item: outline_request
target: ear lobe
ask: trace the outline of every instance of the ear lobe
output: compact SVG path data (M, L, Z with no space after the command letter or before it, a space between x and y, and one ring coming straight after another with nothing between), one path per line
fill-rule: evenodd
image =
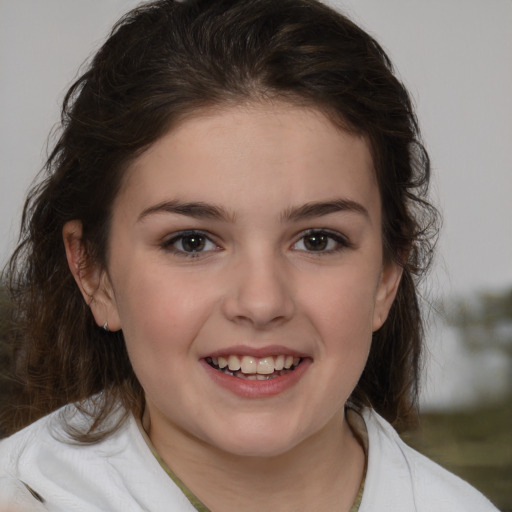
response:
M68 265L85 301L90 308L97 324L103 327L107 321L109 330L114 331L121 329L120 322L112 286L107 272L97 262L91 262L82 238L82 224L78 219L66 223L63 228L62 233Z
M373 316L373 332L374 332L381 328L387 318L388 314L390 310L396 295L403 271L403 268L395 262L390 262L384 265L381 275L378 287L376 292L375 305Z

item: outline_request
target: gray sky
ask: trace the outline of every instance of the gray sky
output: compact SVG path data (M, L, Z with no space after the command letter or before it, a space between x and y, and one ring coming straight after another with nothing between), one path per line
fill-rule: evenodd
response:
M415 99L424 136L434 166L436 195L444 214L444 226L440 246L441 256L433 276L433 288L436 295L467 292L482 288L501 288L512 285L512 99L512 0L385 0L332 0L331 4L337 5L377 38L389 53L402 78ZM47 134L58 120L59 105L68 86L77 74L79 66L93 50L97 49L113 22L125 11L139 2L132 0L93 0L81 1L59 0L0 0L0 263L5 262L15 239L24 195L28 186L45 158Z

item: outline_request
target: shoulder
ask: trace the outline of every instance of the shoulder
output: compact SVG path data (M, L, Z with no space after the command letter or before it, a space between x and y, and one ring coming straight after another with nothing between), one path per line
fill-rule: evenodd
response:
M52 420L54 413L35 422L22 430L17 432L11 436L0 440L0 477L4 477L10 474L14 474L16 471L17 464L21 456L28 451L34 446L35 442L41 440L43 436L47 434L48 430L47 426Z
M409 512L429 512L433 510L437 512L492 512L497 510L483 495L464 481L416 451L404 443L390 424L372 410L365 409L363 415L368 432L369 445L367 474L363 499L360 510L362 512L376 510L389 510Z
M100 475L103 470L99 463L102 457L121 452L129 443L123 428L103 441L92 444L79 444L69 437L67 428L80 432L87 431L91 420L89 415L84 414L71 404L56 411L9 437L0 441L0 512L5 504L14 502L22 511L25 504L31 503L35 509L43 501L55 496L63 500L75 498L77 488L82 486L92 492L101 482ZM82 510L90 510L85 505Z
M66 432L69 428L84 432L90 424L90 417L81 413L76 407L69 405L55 412L8 438L0 441L0 512L15 510L10 504L15 503L18 510L38 511L37 496L43 499L48 510L72 512L87 512L139 510L163 510L171 503L176 511L189 511L193 509L188 500L162 469L146 444L132 415L128 415L117 430L95 443L78 443L72 440Z
M25 482L31 478L22 469L24 465L33 466L35 453L40 446L48 444L45 438L48 434L49 430L48 426L54 421L54 414L43 418L9 437L0 440L0 512L15 510L19 511L30 510L47 510L42 504L39 495Z
M42 457L48 457L48 461L58 454L64 453L68 455L76 450L77 446L86 447L74 441L68 432L79 433L88 431L92 420L90 415L70 404L46 416L11 436L0 441L0 474L16 472L27 463L33 463Z

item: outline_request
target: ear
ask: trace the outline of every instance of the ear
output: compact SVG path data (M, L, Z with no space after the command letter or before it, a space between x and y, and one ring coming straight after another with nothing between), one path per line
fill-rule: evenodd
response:
M374 332L381 328L387 318L388 315L396 295L403 271L402 267L394 261L389 262L384 264L377 289L376 293L373 317L373 332Z
M89 306L98 326L104 327L108 322L108 330L115 331L122 329L111 281L106 270L96 262L91 262L82 237L82 223L78 220L73 220L66 223L63 228L62 233L68 265L85 301Z

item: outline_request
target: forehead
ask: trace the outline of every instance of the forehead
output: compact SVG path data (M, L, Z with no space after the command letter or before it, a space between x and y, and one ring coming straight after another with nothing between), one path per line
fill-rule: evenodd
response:
M352 199L375 197L377 187L370 148L366 139L341 129L319 110L275 102L271 103L254 103L204 110L184 119L158 140L130 166L126 174L120 195L134 204L169 200L169 195L192 201L207 201L241 207L248 206L253 202L266 204L281 203L284 207L311 201L323 200L328 196L343 196Z

